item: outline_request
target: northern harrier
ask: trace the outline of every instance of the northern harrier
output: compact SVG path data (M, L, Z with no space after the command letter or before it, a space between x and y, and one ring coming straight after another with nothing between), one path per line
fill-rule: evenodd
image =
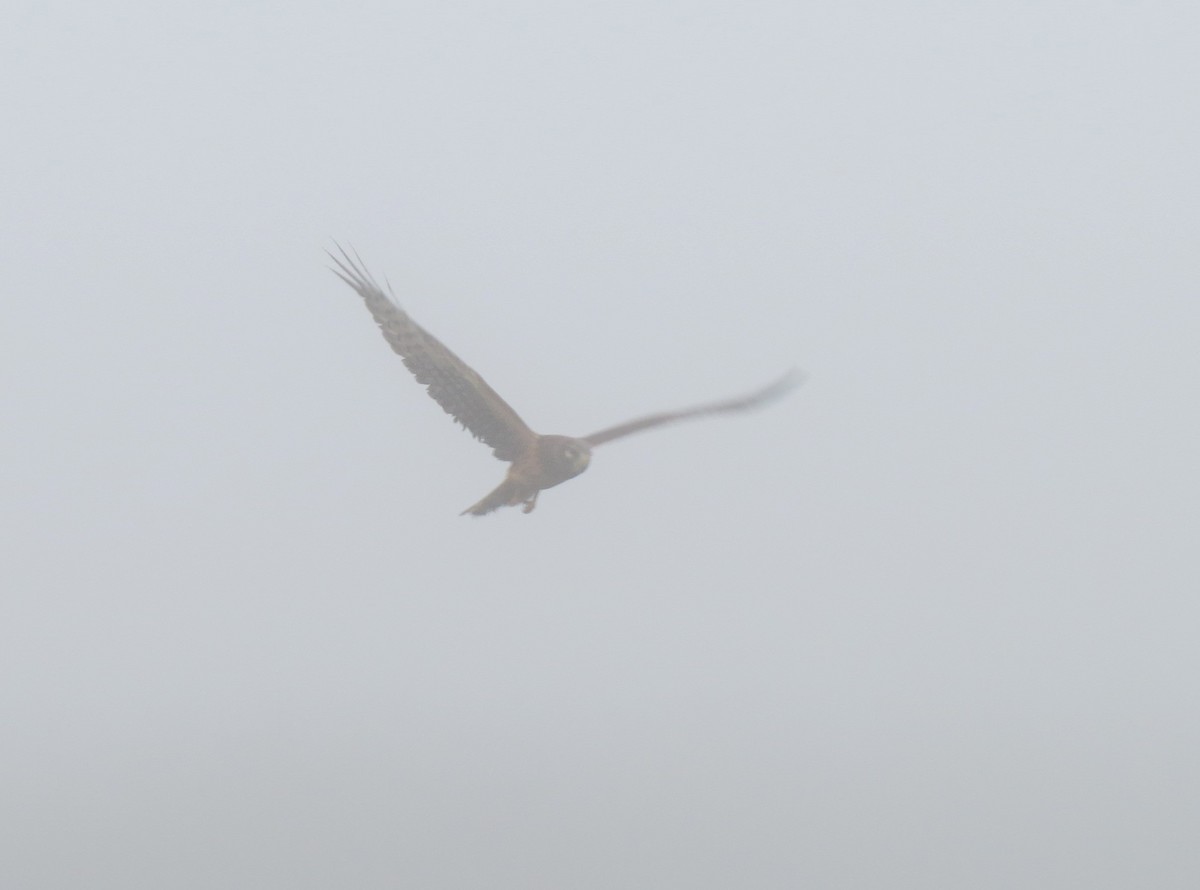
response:
M531 430L514 411L480 376L439 341L412 320L372 278L356 254L353 258L338 245L342 258L326 251L338 268L331 270L359 293L389 344L433 399L468 431L493 449L494 456L511 464L504 482L463 514L484 515L504 506L522 505L526 514L534 509L539 492L578 476L589 466L592 447L645 429L693 417L750 409L782 394L799 381L793 372L763 388L745 396L677 411L649 415L579 438L557 435L540 435Z

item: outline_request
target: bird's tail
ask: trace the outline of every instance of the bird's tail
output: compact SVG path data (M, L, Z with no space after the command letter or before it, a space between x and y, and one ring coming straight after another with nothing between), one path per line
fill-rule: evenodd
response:
M474 505L463 511L461 515L471 514L477 516L485 515L503 506L520 504L528 500L528 495L514 480L506 478L499 486Z

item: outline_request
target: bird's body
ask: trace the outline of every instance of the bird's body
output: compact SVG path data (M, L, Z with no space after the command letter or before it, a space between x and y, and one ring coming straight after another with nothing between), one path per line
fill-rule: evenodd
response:
M535 433L517 414L474 370L414 321L371 277L360 260L338 247L342 257L329 253L337 267L333 271L360 294L388 343L435 401L478 439L489 445L498 459L512 463L506 478L496 489L463 512L481 516L504 506L523 505L523 513L533 511L539 492L558 485L582 473L589 465L592 447L641 430L692 417L743 410L754 407L788 390L797 380L793 373L748 396L688 409L647 416L579 438Z
M584 472L590 463L591 447L587 441L558 435L544 435L538 437L533 447L513 462L504 481L483 499L463 512L475 515L483 515L502 506L523 505L523 512L527 513L533 510L540 491L556 486Z

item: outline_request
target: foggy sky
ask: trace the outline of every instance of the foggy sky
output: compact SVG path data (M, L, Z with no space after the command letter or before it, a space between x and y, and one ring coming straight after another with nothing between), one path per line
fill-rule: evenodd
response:
M1200 879L1200 685L1198 532L1200 123L1194 4L838 4L665 2L519 3L18 4L0 14L6 94L2 380L0 587L1 886L16 888L1195 887ZM439 411L387 347L356 296L325 269L332 239L351 244L412 315L476 368L538 432L580 435L643 413L741 393L798 366L806 384L761 412L651 431L598 449L586 474L542 495L534 514L457 515L498 483L506 468Z

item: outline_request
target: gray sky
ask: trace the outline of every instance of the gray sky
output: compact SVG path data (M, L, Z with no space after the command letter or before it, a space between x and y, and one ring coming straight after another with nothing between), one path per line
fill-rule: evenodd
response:
M1195 3L811 4L758 2L493 3L440 1L335 4L7 3L2 14L4 288L0 654L1 886L17 888L1196 887L1200 881L1200 568L1200 355L1200 61ZM468 360L540 431L582 434L641 413L743 392L796 365L811 377L791 398L753 415L670 428L602 447L586 475L544 494L533 515L457 516L498 482L505 469L424 396L321 254L333 238L352 243L416 318Z

